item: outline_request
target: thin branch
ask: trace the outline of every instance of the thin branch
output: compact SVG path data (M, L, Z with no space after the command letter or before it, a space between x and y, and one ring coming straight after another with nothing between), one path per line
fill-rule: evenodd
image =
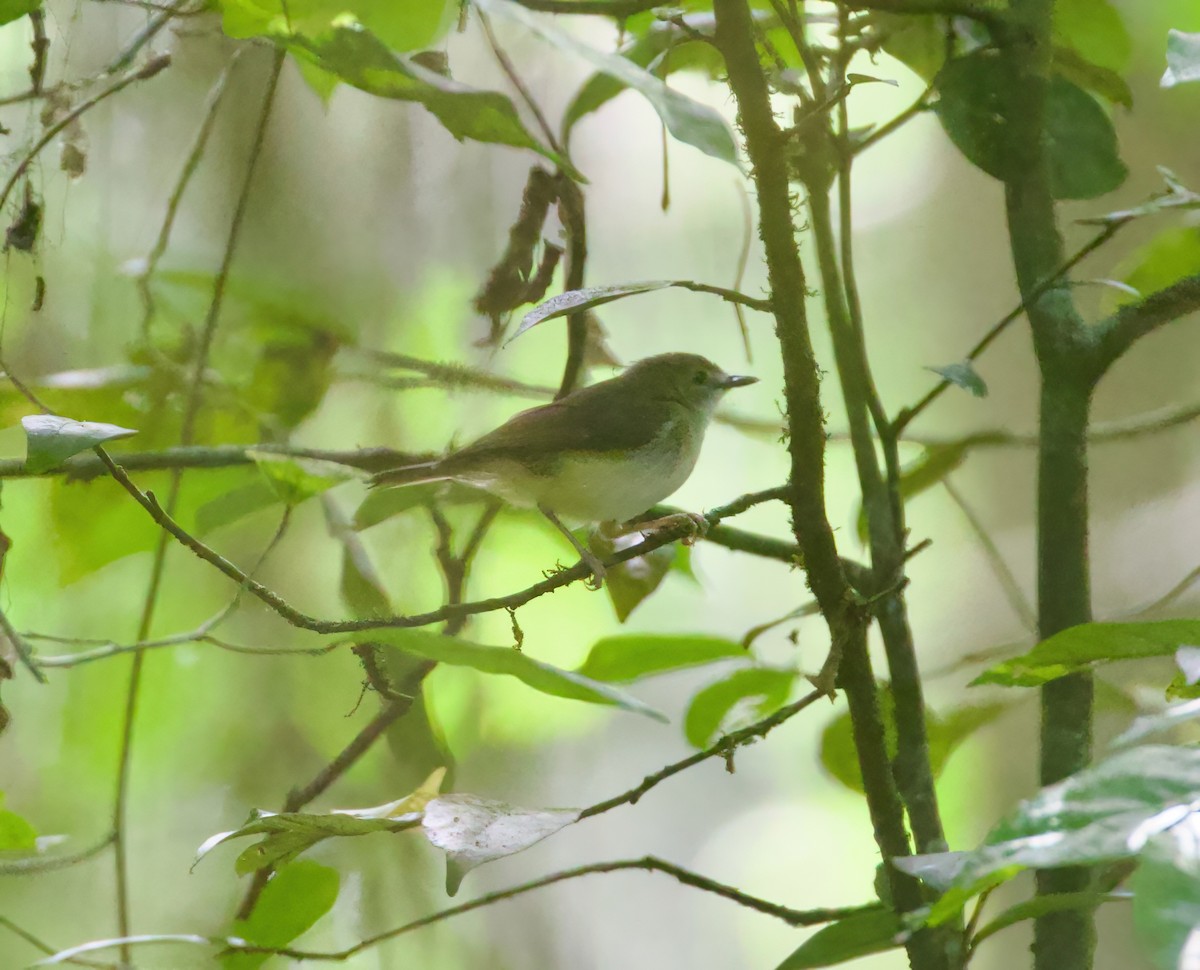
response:
M1133 616L1139 618L1154 615L1165 609L1181 597L1200 581L1200 566L1197 566L1164 594L1152 602L1134 611Z
M948 477L941 483L964 516L984 551L994 574L999 582L1009 604L1027 630L1036 631L1036 614L1015 576L982 522L965 498Z
M869 10L890 13L912 15L938 15L962 17L975 20L988 25L996 25L1003 22L1001 12L994 8L987 8L967 0L845 0L845 7L854 10Z
M610 16L621 20L663 5L662 0L516 0L519 4L529 10L558 14L576 14Z
M1200 273L1185 278L1134 303L1123 307L1110 317L1096 325L1093 332L1097 343L1098 366L1103 373L1140 338L1167 324L1200 310Z
M90 98L82 102L46 129L40 137L16 165L0 193L0 209L6 203L14 187L43 149L52 142L55 137L85 113L108 98L136 82L154 77L171 63L170 55L162 54L157 56L136 71L131 72Z
M168 199L164 216L158 235L135 281L143 306L142 339L147 341L155 311L155 303L151 286L151 280L162 257L165 253L183 195L198 167L213 129L219 108L232 71L244 48L238 48L216 79L206 98L203 116L174 187Z
M6 917L0 914L0 924L41 952L52 957L58 951L30 932L24 929ZM102 968L110 966L99 962L75 958L62 961L81 966Z
M735 889L700 876L651 856L640 859L591 864L560 872L503 890L487 894L469 902L449 908L368 938L344 950L331 952L309 951L248 945L229 945L229 952L235 953L279 955L298 960L344 961L359 953L405 934L465 913L551 885L592 874L634 869L667 874L686 885L719 895L758 912L780 919L792 926L810 926L843 918L863 911L864 907L796 911L750 896Z
M580 811L580 819L598 815L625 804L636 804L644 794L672 776L712 758L727 758L739 747L765 736L772 730L826 695L825 690L817 689L777 711L770 716L747 727L724 736L708 748L663 768L644 778L642 782L630 790Z
M0 876L21 875L54 871L70 867L96 856L114 842L114 835L110 833L101 840L86 848L73 853L54 856L37 856L21 859L0 861Z
M197 350L181 423L180 442L185 447L193 443L196 420L202 405L202 385L223 304L224 294L248 205L255 172L265 141L265 137L285 54L281 47L275 53L259 114L240 191L231 220ZM135 652L130 670L122 728L113 816L117 919L120 936L128 936L130 927L128 871L124 837L135 722L145 657L144 652ZM144 641L149 635L158 601L169 542L164 532L156 545L136 639ZM182 471L176 468L172 473L165 514L173 517L181 487ZM128 947L121 948L122 962L129 962Z
M551 398L555 392L553 388L525 383L461 364L428 361L402 354L358 347L348 348L348 352L357 353L376 363L389 367L415 371L428 377L437 385L450 389L463 388L476 388L535 398Z
M1030 290L1029 294L1011 311L989 329L967 354L964 360L975 361L1007 327L1021 316L1080 262L1107 242L1130 220L1120 220L1109 223L1094 237ZM952 385L949 381L942 380L914 405L899 412L893 422L893 433L899 437L911 421L926 409Z
M255 464L254 453L260 453L331 462L371 472L378 471L424 460L430 456L397 451L389 448L356 449L352 451L317 449L269 443L258 444L174 447L152 452L134 452L117 455L122 467L132 471L147 471L222 468ZM0 459L0 479L65 477L75 481L87 481L108 473L105 464L95 453L90 452L72 457L54 468L35 473L26 470L24 459Z
M0 609L0 630L11 645L22 665L26 667L38 682L46 683L47 679L33 653L25 639L12 625L5 612Z
M537 598L590 575L590 568L582 562L563 570L524 590L503 596L457 605L447 605L423 614L353 620L324 620L308 615L292 606L276 593L251 578L238 567L182 528L172 517L166 514L152 493L142 492L103 448L97 447L97 452L113 477L164 530L202 559L208 562L233 581L245 585L248 591L293 626L324 634L353 633L382 628L413 628L445 621L457 615L471 615L519 607ZM642 542L614 553L604 564L612 565L632 559L681 538L694 527L684 522L655 533ZM705 514L711 525L730 515L724 507L718 507Z
M936 89L934 84L930 83L918 98L912 102L909 106L885 123L876 128L859 141L853 145L853 153L856 157L898 130L929 107L929 99Z
M563 155L563 150L541 108L498 41L490 21L482 7L476 5L475 10L490 49L499 66L532 114L552 150L559 155Z

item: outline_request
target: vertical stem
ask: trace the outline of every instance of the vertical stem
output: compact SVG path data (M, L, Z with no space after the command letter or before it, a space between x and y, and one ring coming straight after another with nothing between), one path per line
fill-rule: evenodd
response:
M1091 386L1045 379L1041 397L1038 497L1038 563L1039 635L1043 639L1067 627L1091 620L1088 550L1088 510L1086 436ZM1041 690L1040 780L1043 785L1052 784L1087 766L1092 756L1093 681L1090 674L1073 674L1045 685ZM1070 910L1045 915L1036 920L1033 949L1036 970L1086 970L1092 965L1096 939L1092 910ZM1037 872L1038 895L1083 891L1090 886L1090 871L1082 866Z
M220 266L216 275L213 292L187 393L180 437L180 446L192 445L196 419L202 403L202 384L221 311L226 284L249 200L253 177L264 142L267 124L273 104L284 55L282 49L276 52L263 101L240 194L232 217ZM125 699L112 826L115 863L117 921L121 938L130 936L128 865L125 839L129 781L134 732L145 654L140 650L134 653ZM138 626L137 641L144 641L149 637L161 587L170 535L163 531L155 548L148 585ZM165 508L169 516L175 515L183 469L174 469ZM130 963L129 943L122 943L120 949L122 964Z
M794 533L803 554L808 581L829 626L833 653L843 652L839 683L845 689L851 707L856 742L875 836L885 859L910 853L900 802L891 773L866 644L866 619L847 584L824 506L824 425L819 390L819 372L812 348L805 308L805 278L796 241L786 144L771 108L769 91L756 48L747 0L714 0L715 44L723 55L757 189L760 234L764 244L773 309L784 370L791 472L789 495ZM885 867L895 905L900 912L915 908L923 902L919 883L890 866ZM914 968L941 968L947 961L929 934L920 933L908 942L909 960Z
M1007 95L1008 150L1013 174L1006 183L1006 206L1014 267L1030 322L1041 375L1038 469L1038 632L1042 638L1091 619L1089 574L1086 440L1091 392L1096 380L1087 327L1078 314L1068 286L1045 287L1064 260L1044 146L1046 105L1051 59L1052 0L1012 0L1011 25L1003 30L1003 49L1010 76ZM1040 782L1049 785L1085 767L1091 759L1093 689L1090 674L1075 674L1044 686L1041 698ZM1036 970L1090 970L1096 943L1093 911L1073 910L1041 916L1035 922L1033 953ZM1037 872L1038 895L1085 889L1090 878L1084 868Z

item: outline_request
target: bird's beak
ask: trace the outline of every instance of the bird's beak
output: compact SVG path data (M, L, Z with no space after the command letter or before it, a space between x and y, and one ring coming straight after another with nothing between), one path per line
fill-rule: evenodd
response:
M725 375L720 384L720 388L727 389L749 385L758 382L758 378L753 376L743 375Z

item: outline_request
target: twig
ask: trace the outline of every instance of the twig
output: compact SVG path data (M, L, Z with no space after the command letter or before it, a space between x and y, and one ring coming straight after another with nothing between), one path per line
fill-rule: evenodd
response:
M1162 326L1200 309L1200 273L1185 278L1134 303L1123 307L1110 317L1095 326L1097 366L1103 372L1125 353L1134 342Z
M549 146L558 155L563 156L563 150L544 114L530 90L521 77L499 42L492 27L490 20L481 6L474 7L489 47L499 66L533 115Z
M47 679L39 663L34 657L33 652L19 632L13 627L5 612L0 609L0 630L13 648L20 662L24 665L39 683L46 683Z
M1129 220L1118 220L1107 224L1096 236L1063 262L1048 276L1031 289L1028 295L1012 310L991 327L967 354L965 360L970 361L976 360L1007 327L1021 316L1032 305L1051 289L1082 260L1110 240ZM948 380L942 380L914 405L903 409L897 414L892 426L893 433L899 437L911 421L921 413L952 385Z
M591 874L633 869L662 872L689 886L719 895L759 912L782 920L793 926L808 926L833 921L863 911L864 907L796 911L750 896L730 887L705 878L651 856L640 859L591 864L560 872L503 890L487 894L469 902L449 908L363 940L344 950L331 952L307 951L246 945L230 945L230 953L263 953L284 956L299 960L343 961L363 951L405 934L462 914L551 885Z
M869 10L901 14L957 16L975 20L990 26L995 26L1003 23L1003 17L999 11L982 7L967 0L846 0L846 7L855 10Z
M181 424L180 441L184 447L192 444L196 422L202 403L202 385L223 304L225 290L249 200L254 175L263 146L285 53L282 47L275 52L254 135L241 188L233 214L196 353ZM121 738L113 816L117 919L120 936L128 936L130 924L127 863L124 838L129 773L131 765L134 728L145 656L144 652L135 652L129 676ZM164 571L168 539L163 532L156 546L138 630L137 640L147 639L152 625ZM174 514L182 479L182 471L176 468L172 473L165 512L169 517ZM128 947L121 946L122 962L129 961ZM108 465L115 468L101 448L97 452ZM246 575L246 583L254 582Z
M423 614L354 620L323 620L306 614L287 603L281 596L251 578L243 571L182 528L171 516L167 515L152 494L142 492L102 447L97 452L113 477L164 530L202 559L239 584L244 584L249 592L294 626L323 634L353 633L382 628L412 628L445 621L453 616L477 614L521 606L539 597L590 575L589 566L579 563L521 591L503 596L441 608ZM678 539L692 527L682 523L676 527L657 532L642 542L614 553L604 564L613 565L635 558ZM717 508L706 514L711 524L716 524L728 514L724 508Z
M40 153L60 133L85 113L114 94L118 93L135 82L152 78L169 65L171 60L169 55L163 54L155 57L142 67L126 75L92 97L82 102L46 129L40 137L16 165L0 193L0 209L6 203L14 187Z
M1036 630L1036 614L1000 551L974 510L947 476L941 483L960 510L978 540L1011 607L1028 631Z
M669 778L687 769L712 758L725 758L739 747L764 736L772 730L826 695L825 690L817 689L777 711L767 718L720 738L715 744L706 749L665 767L645 777L640 784L621 794L588 807L580 812L580 819L598 815L625 804L635 804L648 791Z
M1157 613L1169 606L1182 596L1200 580L1200 566L1197 566L1164 594L1152 602L1133 611L1133 617L1146 617Z
M52 957L58 951L30 932L24 929L6 917L0 914L0 924L41 952ZM91 967L107 967L108 965L95 961L76 958L65 961L76 965Z
M621 20L663 5L661 0L516 0L520 5L534 11L559 14L577 14L611 16Z
M155 304L150 281L166 251L179 207L184 193L198 167L210 136L232 71L244 48L238 48L216 79L206 98L203 116L174 187L168 199L164 216L158 235L135 281L144 308L141 330L143 340L148 340Z
M919 97L906 108L888 121L873 130L853 146L853 154L857 156L901 128L917 115L928 108L928 100L936 89L935 84L930 83Z
M0 861L0 876L29 874L53 871L70 867L87 860L104 851L115 839L111 833L93 845L73 853L54 856L37 856L21 859Z

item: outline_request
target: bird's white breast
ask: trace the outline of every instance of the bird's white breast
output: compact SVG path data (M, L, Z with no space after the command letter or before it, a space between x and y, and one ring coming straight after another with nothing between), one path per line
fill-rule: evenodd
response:
M688 478L697 460L704 428L696 429L677 419L668 423L655 441L640 449L624 454L569 453L562 458L554 475L538 476L520 463L505 460L493 463L486 473L480 472L472 476L473 483L485 488L514 505L525 506L545 505L562 517L583 522L625 521L645 511L674 493Z

